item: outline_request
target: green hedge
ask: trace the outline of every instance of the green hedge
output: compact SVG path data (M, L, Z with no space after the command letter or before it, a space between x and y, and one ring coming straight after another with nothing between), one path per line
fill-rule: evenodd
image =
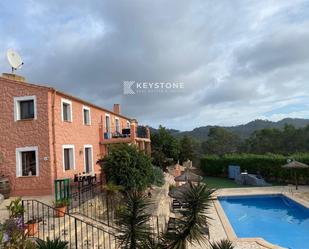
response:
M211 176L227 176L228 172L228 165L238 165L241 167L241 171L247 170L249 174L250 173L255 173L259 172L264 177L269 180L284 181L288 181L291 177L291 170L285 169L281 167L283 165L287 163L287 159L292 158L298 161L305 163L309 165L309 153L304 154L297 154L289 156L278 155L272 154L261 155L251 154L228 154L220 157L212 155L205 155L201 160L201 168L206 175ZM309 178L309 169L299 169L297 170L299 178L302 182L307 183Z

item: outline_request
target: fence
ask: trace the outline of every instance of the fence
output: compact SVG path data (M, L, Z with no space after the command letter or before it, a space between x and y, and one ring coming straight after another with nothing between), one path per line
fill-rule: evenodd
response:
M118 247L117 239L116 235L112 229L108 230L102 227L96 226L73 216L69 214L60 212L56 209L36 200L23 200L22 204L25 210L23 219L28 229L28 236L45 240L48 238L52 239L60 238L61 240L70 242L68 248L83 249L89 249L93 248L102 249L113 249ZM35 221L35 223L31 225Z

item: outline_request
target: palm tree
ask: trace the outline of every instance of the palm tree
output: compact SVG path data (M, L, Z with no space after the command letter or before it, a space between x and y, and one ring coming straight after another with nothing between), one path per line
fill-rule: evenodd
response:
M206 236L208 232L208 219L207 210L209 209L211 200L211 196L214 191L210 189L204 184L194 185L190 182L189 188L185 191L183 191L182 195L181 202L185 204L185 208L181 210L182 218L175 220L176 225L176 229L173 231L169 231L164 235L163 240L163 248L172 249L186 249L188 244L199 243L206 241Z
M146 208L148 207L149 203L146 196L138 192L134 191L126 194L125 199L124 206L120 209L116 219L119 226L120 231L120 235L117 236L120 244L120 248L125 249L143 249L152 247L151 232L149 224L150 215L146 213Z
M222 239L222 240L218 242L214 242L210 243L211 249L232 249L235 247L231 244L233 243L227 239Z
M39 239L36 240L37 245L36 248L39 249L68 249L68 242L66 241L62 241L58 238L54 239L56 240L50 240L48 237L46 241Z

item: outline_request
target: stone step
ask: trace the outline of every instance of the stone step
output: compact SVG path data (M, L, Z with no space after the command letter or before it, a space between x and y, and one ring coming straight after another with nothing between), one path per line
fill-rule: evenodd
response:
M66 215L63 217L56 217L56 213L54 209L50 208L43 208L41 207L35 208L35 205L28 213L25 217L25 223L33 217L38 218L41 220L38 224L38 232L32 237L37 237L41 239L46 240L48 236L51 239L59 238L69 242L69 248L76 248L76 237L77 239L77 248L91 248L110 249L114 249L116 245L116 237L112 234L113 230L107 226L100 224L94 224L91 219L87 219L86 217L78 216Z

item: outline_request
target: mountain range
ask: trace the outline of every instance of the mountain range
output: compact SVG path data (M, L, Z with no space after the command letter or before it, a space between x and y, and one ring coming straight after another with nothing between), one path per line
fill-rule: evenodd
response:
M168 129L169 132L176 137L182 137L186 135L195 139L199 141L203 141L207 140L210 128L217 127L221 127L226 129L237 134L243 139L248 138L253 132L267 128L276 128L281 129L287 124L292 125L297 128L301 128L309 125L309 119L291 118L286 118L276 122L265 120L258 119L245 124L233 126L212 126L208 125L208 126L197 127L190 131L181 131L173 129ZM152 127L150 132L155 132L158 130Z

